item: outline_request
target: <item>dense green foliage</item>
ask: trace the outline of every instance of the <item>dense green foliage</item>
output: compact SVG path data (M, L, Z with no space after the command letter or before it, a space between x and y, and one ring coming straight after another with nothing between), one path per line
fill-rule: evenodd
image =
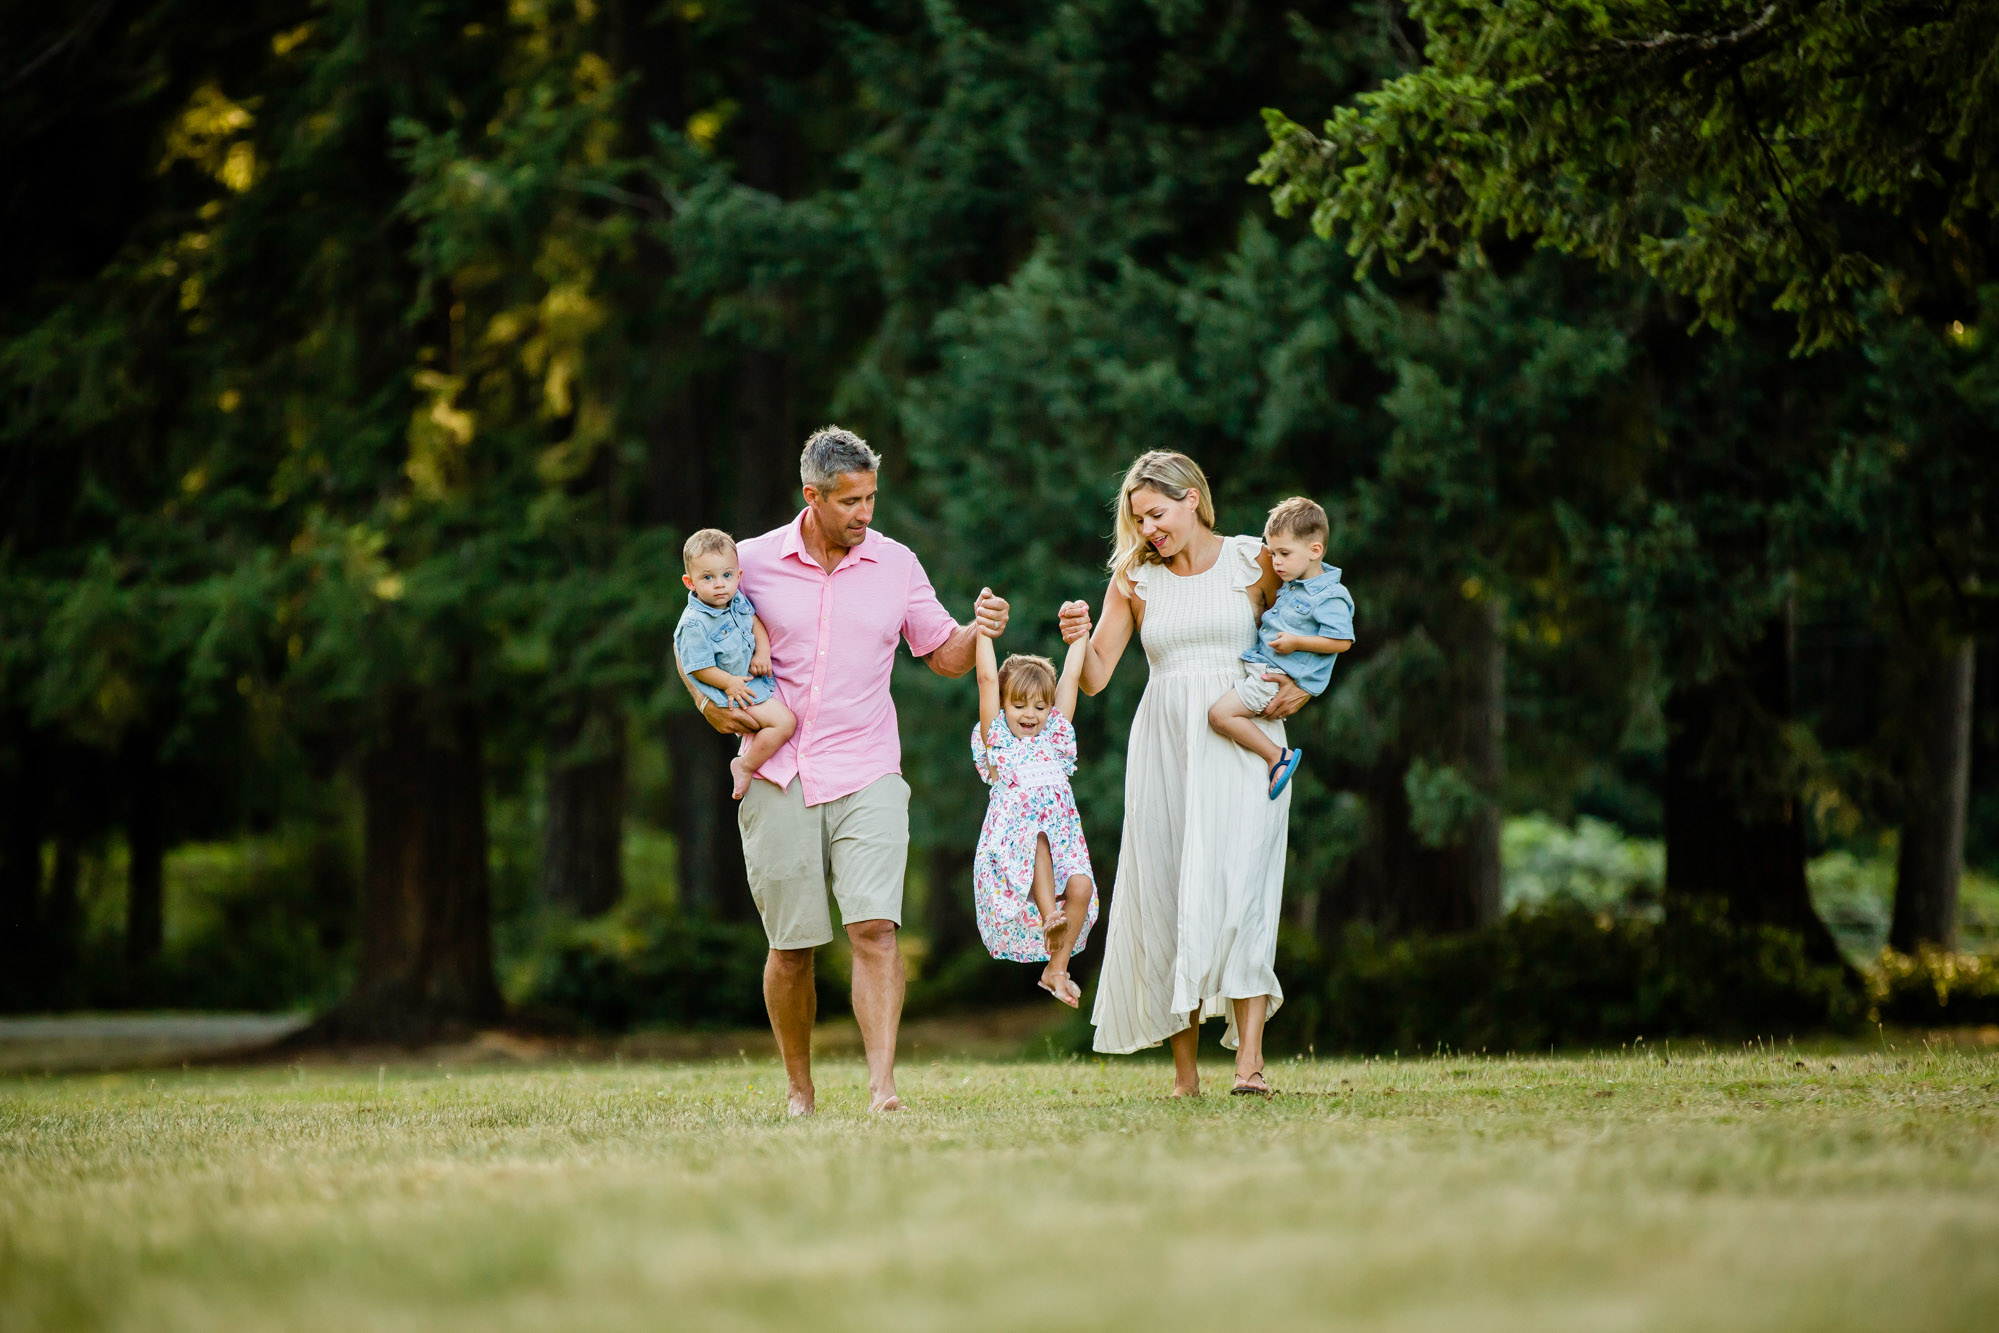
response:
M1999 207L1999 75L1989 56L1999 37L1999 7L1984 0L1690 4L1667 0L1567 0L1531 7L1481 0L1415 0L1406 11L1423 32L1423 64L1337 109L1318 136L1272 109L1273 145L1258 178L1273 187L1280 212L1306 205L1321 235L1340 234L1356 254L1396 259L1457 250L1495 231L1619 265L1634 264L1697 300L1703 318L1729 326L1746 306L1765 300L1800 317L1804 341L1817 346L1856 331L1854 296L1887 285L1905 302L1964 303L1991 272L1990 221Z
M760 531L795 512L795 450L809 428L837 417L886 453L881 529L914 545L955 613L988 584L1014 601L1008 649L1050 651L1057 603L1102 593L1111 489L1132 454L1171 445L1208 467L1226 530L1251 532L1284 494L1321 499L1359 608L1359 645L1294 729L1311 756L1295 798L1289 925L1330 953L1357 922L1392 938L1496 923L1502 812L1590 813L1666 842L1665 898L1722 892L1745 922L1801 932L1818 964L1838 956L1802 888L1807 852L1873 840L1905 822L1923 689L1898 651L1989 634L1999 361L1976 283L1955 287L1949 325L1892 283L1834 302L1898 255L1843 237L1836 279L1781 299L1858 336L1808 361L1743 284L1788 284L1789 232L1765 226L1747 246L1706 309L1736 331L1687 337L1674 266L1629 275L1488 236L1485 267L1421 258L1422 243L1505 219L1594 259L1549 210L1637 172L1619 255L1658 217L1691 217L1740 176L1692 127L1701 89L1669 116L1672 162L1708 170L1709 192L1675 195L1609 100L1652 83L1575 82L1579 122L1530 81L1507 94L1575 164L1539 213L1479 213L1505 183L1413 193L1429 220L1378 234L1330 202L1320 220L1413 262L1369 278L1244 179L1270 142L1257 114L1411 117L1470 152L1500 143L1487 120L1451 120L1449 70L1473 21L1524 22L1510 10L1410 10L1432 35L1420 69L1399 9L1329 0L1279 15L1228 3L1073 0L982 10L900 0L817 6L558 0L389 6L376 0L267 0L10 14L0 49L32 53L0 88L6 279L0 310L0 917L0 1005L36 1009L95 997L216 1002L224 971L259 974L232 1002L312 1001L349 976L366 1004L487 1022L498 1012L490 936L512 993L612 1025L753 1014L752 941L719 749L663 669L687 530ZM966 883L984 795L966 758L970 689L906 662L896 680L918 847L910 922L936 1002L1008 994L978 982ZM159 894L171 845L252 834L338 849L251 893L193 982L190 903ZM1083 711L1078 791L1102 884L1114 881L1126 724L1144 678L1135 656ZM676 881L597 930L561 921L616 899L572 867L621 864L616 842L575 854L572 811L598 805L673 853L622 865ZM1826 79L1758 34L1752 90L1805 78L1815 124L1851 130L1903 86L1881 70ZM1944 199L1941 225L1984 208L1983 139L1903 97ZM1701 809L1732 812L1716 844L1777 850L1778 874L1676 883L1673 847ZM1999 858L1998 716L1984 688L1973 718L1972 856ZM1285 199L1335 198L1281 127ZM1911 62L1983 8L1926 17L1891 54ZM1568 29L1550 19L1477 56L1525 60ZM1859 21L1810 6L1776 10L1771 28ZM1715 215L1739 231L1766 217L1746 204ZM1963 126L1986 114L1975 70Z

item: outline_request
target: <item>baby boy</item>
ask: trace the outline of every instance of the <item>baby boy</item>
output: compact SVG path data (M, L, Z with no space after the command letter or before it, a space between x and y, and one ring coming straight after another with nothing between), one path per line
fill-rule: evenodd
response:
M1292 497L1269 512L1264 537L1276 573L1284 581L1272 606L1262 616L1256 646L1243 654L1244 675L1208 712L1212 730L1260 756L1269 768L1268 796L1274 800L1284 790L1300 761L1301 751L1279 746L1253 721L1275 697L1278 683L1264 679L1265 671L1280 671L1315 698L1327 688L1337 655L1351 647L1353 635L1353 600L1341 582L1341 571L1322 563L1330 527L1323 507L1305 497Z
M727 533L711 528L695 532L685 543L683 584L690 590L689 602L676 627L673 646L680 665L704 697L716 704L743 711L759 725L731 766L734 798L741 800L758 769L793 735L796 718L778 697L770 665L770 637L747 597L736 590L740 576L735 542Z

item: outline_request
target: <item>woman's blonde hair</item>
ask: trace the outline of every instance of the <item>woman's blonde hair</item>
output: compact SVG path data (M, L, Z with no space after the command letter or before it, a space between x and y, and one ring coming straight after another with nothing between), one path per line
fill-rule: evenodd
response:
M1127 575L1143 563L1163 563L1155 550L1144 540L1128 499L1138 489L1151 489L1170 499L1184 499L1190 490L1197 494L1196 515L1202 525L1212 531L1216 519L1209 484L1200 466L1184 454L1160 450L1141 455L1128 469L1115 502L1115 550L1109 565L1112 576Z
M1058 678L1053 664L1048 658L1036 655L1012 654L999 666L998 677L999 693L1002 701L1015 700L1024 702L1034 698L1045 698L1052 706L1057 692Z

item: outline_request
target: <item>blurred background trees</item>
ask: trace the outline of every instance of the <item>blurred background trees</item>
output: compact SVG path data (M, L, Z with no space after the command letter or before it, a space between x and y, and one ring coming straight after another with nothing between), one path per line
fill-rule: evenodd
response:
M1014 600L1013 648L1049 652L1059 600L1100 595L1115 480L1134 453L1174 446L1205 464L1228 530L1250 532L1285 494L1321 499L1359 609L1359 644L1296 728L1310 756L1295 799L1283 975L1333 1005L1384 991L1376 941L1488 940L1406 965L1534 976L1508 949L1590 950L1590 932L1502 924L1565 906L1601 921L1609 970L1713 966L1716 930L1779 931L1782 977L1870 964L1883 944L1990 947L1999 926L1999 737L1990 654L1994 395L1986 68L1955 61L1989 6L1938 10L1855 73L1808 8L1709 47L1646 40L1696 27L1675 5L1534 20L1499 8L1109 0L960 7L940 3L264 0L245 6L135 1L0 18L0 274L0 1003L313 1006L329 1037L413 1037L541 1008L599 1021L754 1021L754 931L726 787L727 746L691 713L667 666L683 535L699 525L753 534L796 512L795 451L826 420L852 425L886 454L881 527L915 546L955 612L987 583ZM896 682L916 830L908 932L921 1004L1026 997L1030 981L977 955L968 874L984 797L966 757L966 688L912 666ZM1078 789L1104 887L1112 882L1133 671L1084 711ZM1365 1045L1347 1015L1316 1030Z

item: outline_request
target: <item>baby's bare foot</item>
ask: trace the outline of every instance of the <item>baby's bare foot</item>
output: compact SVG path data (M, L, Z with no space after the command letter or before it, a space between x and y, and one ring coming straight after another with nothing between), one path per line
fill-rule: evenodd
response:
M741 800L748 790L752 777L752 772L740 756L730 761L729 768L733 778L732 799Z

